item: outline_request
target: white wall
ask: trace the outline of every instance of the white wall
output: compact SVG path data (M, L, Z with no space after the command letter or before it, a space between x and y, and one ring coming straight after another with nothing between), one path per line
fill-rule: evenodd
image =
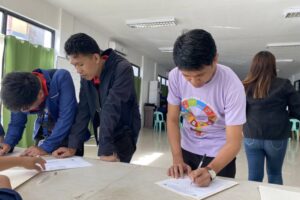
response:
M48 3L43 1L37 0L0 0L0 6L8 10L23 16L46 26L54 29L58 29L59 23L59 9Z
M154 73L155 65L156 65L155 61L144 56L142 56L141 71L142 80L141 87L141 91L140 106L142 121L143 124L144 115L144 111L143 110L144 104L148 102L149 84L150 81L155 80Z

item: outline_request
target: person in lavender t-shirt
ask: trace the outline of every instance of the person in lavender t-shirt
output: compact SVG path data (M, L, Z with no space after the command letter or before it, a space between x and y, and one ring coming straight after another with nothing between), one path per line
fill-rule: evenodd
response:
M176 41L174 45L173 56L176 66L169 74L168 115L167 119L168 131L168 136L171 147L173 158L173 164L168 171L168 175L177 178L187 173L194 183L200 186L208 186L216 175L235 178L235 158L241 147L242 133L242 127L246 120L246 101L244 88L240 80L231 69L223 65L217 64L218 57L215 43L210 33L200 29L194 29L180 36ZM179 128L179 120L180 114L183 118L182 128ZM199 166L202 159L203 165Z

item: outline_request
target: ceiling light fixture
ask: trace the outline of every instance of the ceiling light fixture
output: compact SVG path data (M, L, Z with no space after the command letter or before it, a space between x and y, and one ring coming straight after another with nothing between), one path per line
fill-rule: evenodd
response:
M172 26L176 26L177 24L177 22L175 18L173 17L164 17L160 18L156 18L140 19L130 20L126 20L126 25L130 27L131 28L154 28L161 27Z
M173 47L160 47L159 50L164 53L172 53L173 51Z
M232 29L237 30L241 29L241 27L227 26L211 26L212 28L225 29Z
M276 59L276 62L294 62L294 60L292 59Z
M284 12L284 17L287 18L293 18L300 17L300 8L291 8L287 10Z
M300 42L289 42L285 43L270 43L266 45L267 48L272 47L293 47L300 46Z

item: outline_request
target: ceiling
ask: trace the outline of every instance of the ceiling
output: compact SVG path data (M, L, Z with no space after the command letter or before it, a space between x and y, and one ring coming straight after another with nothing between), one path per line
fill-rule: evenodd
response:
M143 53L156 61L162 66L170 69L174 66L171 53L163 53L158 50L159 47L168 47L172 46L177 37L186 29L202 28L208 31L212 34L216 41L219 55L219 62L232 67L242 79L248 71L251 60L255 53L262 50L268 50L275 54L276 58L281 59L294 59L293 63L277 63L279 71L279 76L288 78L293 74L300 73L300 46L296 47L278 47L266 48L266 43L296 42L300 42L300 18L285 19L283 14L286 9L293 7L300 7L300 0L254 0L250 1L232 0L127 0L112 0L108 1L98 0L46 0L51 4L62 8L77 18L89 24L104 33L110 35L111 39L115 40L121 43L125 46L133 48ZM175 17L178 22L177 26L169 27L137 29L132 29L126 26L125 21L131 19L165 17L170 16Z

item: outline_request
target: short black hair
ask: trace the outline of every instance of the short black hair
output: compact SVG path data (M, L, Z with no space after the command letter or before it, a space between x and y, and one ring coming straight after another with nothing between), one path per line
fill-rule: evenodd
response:
M13 72L7 74L2 81L1 98L3 102L3 103L9 110L14 111L20 111L25 107L29 107L37 100L38 94L41 88L41 84L39 80L36 76L29 72Z
M97 53L100 54L101 52L101 51L97 43L93 38L88 35L84 33L78 33L71 35L65 43L64 48L67 55L74 55L83 54L85 55Z
M200 29L195 29L185 33L178 37L174 45L173 52L173 57L175 65L180 69L187 70L196 70L201 69L205 65L211 65L216 55L217 51L216 45L214 40L210 33L204 30Z

